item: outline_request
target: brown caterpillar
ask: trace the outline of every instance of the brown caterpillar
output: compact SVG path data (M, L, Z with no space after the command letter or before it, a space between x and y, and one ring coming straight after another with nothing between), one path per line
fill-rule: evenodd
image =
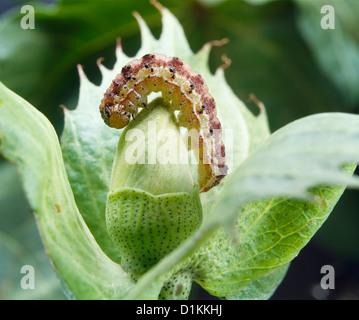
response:
M217 118L216 106L213 97L209 94L207 85L201 76L193 71L188 64L176 57L167 57L161 54L146 54L140 59L133 60L125 66L112 82L101 101L100 110L103 120L108 126L119 129L125 127L129 122L132 116L134 120L139 108L147 108L147 96L152 92L162 92L163 99L170 103L172 111L179 110L177 117L178 125L192 129L197 129L199 136L198 148L199 152L198 178L200 192L205 192L218 184L227 173L227 168L225 154L225 148L222 141L222 132L220 122Z

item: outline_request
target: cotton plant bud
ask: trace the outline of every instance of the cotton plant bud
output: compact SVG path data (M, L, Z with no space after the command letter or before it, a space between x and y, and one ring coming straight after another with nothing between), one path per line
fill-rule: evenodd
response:
M124 130L120 138L112 170L112 175L107 202L106 213L107 228L111 238L120 250L122 266L135 280L177 247L199 228L202 221L202 210L197 183L193 181L189 165L183 162L183 153L186 149L186 145L181 136L174 113L170 111L161 99L157 99L149 106L149 110L143 109L136 117Z

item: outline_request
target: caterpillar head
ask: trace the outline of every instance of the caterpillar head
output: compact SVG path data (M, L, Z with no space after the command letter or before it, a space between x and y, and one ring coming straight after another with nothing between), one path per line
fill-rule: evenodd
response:
M102 106L101 104L100 109L101 115L105 123L112 128L121 129L128 125L130 121L131 114L118 106L111 108L107 106Z

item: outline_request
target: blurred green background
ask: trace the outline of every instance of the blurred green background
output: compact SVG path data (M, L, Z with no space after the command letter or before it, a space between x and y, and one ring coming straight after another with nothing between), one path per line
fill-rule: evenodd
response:
M197 51L208 41L227 38L231 41L224 46L213 48L210 61L213 72L221 63L221 57L224 53L233 63L226 71L227 80L236 94L256 113L256 106L248 99L251 92L266 105L272 132L297 118L316 113L337 111L359 113L359 0L294 0L290 1L194 0L161 0L161 4L170 9L182 23L193 52ZM125 53L131 56L136 53L140 45L139 27L131 12L137 11L146 21L157 37L161 31L161 18L159 12L146 0L97 1L91 0L26 1L2 0L0 4L0 81L34 105L50 119L60 136L63 126L62 103L69 109L76 107L79 83L76 65L82 64L89 79L98 85L102 79L96 64L97 58L104 57L104 65L112 69L115 59L116 39L120 37ZM286 277L271 299L359 299L359 191L347 190L327 221L308 245L293 262ZM15 168L0 157L0 299L64 299L60 284L45 253L33 216L29 209ZM320 268L327 264L333 265L336 272L335 290L322 290L319 286L321 277ZM35 290L21 290L20 285L21 276L20 267L27 264L35 266ZM35 30L22 30L20 9L23 4L31 4L35 10ZM335 30L323 30L319 24L324 15L320 11L324 4L331 4L335 10ZM192 298L209 299L213 298L194 285Z

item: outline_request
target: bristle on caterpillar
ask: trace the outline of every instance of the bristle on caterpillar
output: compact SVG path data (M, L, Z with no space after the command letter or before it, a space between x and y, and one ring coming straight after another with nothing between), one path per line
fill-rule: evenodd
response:
M177 117L179 126L185 127L189 130L196 129L199 136L198 151L199 159L199 167L198 178L200 192L206 192L218 184L227 173L227 169L224 145L222 141L222 135L221 124L217 117L215 101L208 91L208 88L203 78L197 73L193 71L190 65L176 57L170 57L160 54L146 54L140 59L136 59L124 66L105 93L100 105L100 112L104 121L108 126L119 129L125 127L138 112L138 108L147 108L147 96L153 92L161 92L164 100L168 102L171 107L172 111L179 110Z

